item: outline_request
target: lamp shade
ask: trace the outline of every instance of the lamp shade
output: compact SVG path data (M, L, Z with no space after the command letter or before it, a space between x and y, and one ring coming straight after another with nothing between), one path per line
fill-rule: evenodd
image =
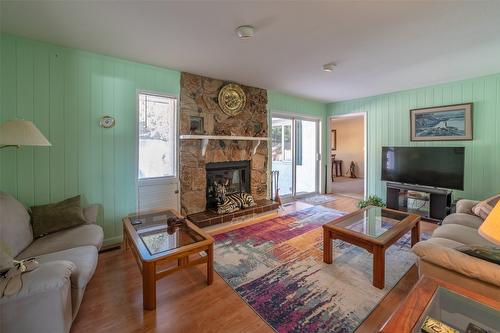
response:
M31 121L22 120L18 119L13 119L15 120L10 120L0 125L0 146L51 146L50 142L46 138Z
M478 230L480 235L487 240L493 243L500 245L500 202L499 200L493 209L482 224Z

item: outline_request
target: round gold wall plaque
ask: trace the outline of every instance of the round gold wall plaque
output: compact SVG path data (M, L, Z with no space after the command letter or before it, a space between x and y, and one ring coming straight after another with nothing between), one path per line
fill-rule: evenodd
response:
M220 106L223 112L230 116L234 116L241 112L244 107L246 103L246 96L244 92L240 86L236 84L230 83L221 88L218 97L219 106Z

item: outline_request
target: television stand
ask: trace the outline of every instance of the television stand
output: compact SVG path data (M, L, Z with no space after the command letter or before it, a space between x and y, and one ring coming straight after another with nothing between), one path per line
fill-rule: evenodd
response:
M448 190L421 186L401 184L399 183L387 183L387 189L386 202L387 208L393 209L420 215L424 219L440 223L451 212L452 196L452 191Z

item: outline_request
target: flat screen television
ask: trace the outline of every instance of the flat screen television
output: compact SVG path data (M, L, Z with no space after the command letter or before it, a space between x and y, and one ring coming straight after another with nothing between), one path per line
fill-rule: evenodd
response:
M459 190L463 190L464 182L464 159L465 151L464 147L382 147L382 173L381 180L416 185L427 186Z

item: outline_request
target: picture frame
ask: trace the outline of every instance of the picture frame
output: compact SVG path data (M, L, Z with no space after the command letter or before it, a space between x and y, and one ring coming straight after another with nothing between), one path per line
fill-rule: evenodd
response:
M334 151L337 149L337 141L336 130L331 130L331 150Z
M204 127L204 118L199 116L190 116L190 134L201 135L205 134Z
M460 141L473 140L473 119L472 115L473 109L473 103L465 103L463 104L457 104L434 107L414 109L410 110L410 137L411 141Z

